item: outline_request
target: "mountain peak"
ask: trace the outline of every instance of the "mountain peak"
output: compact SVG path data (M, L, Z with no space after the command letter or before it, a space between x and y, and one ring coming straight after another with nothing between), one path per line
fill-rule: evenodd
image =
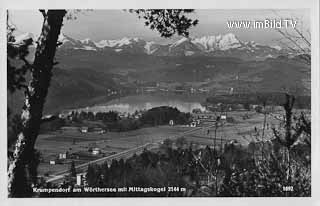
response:
M216 36L205 36L198 38L193 39L192 42L196 44L201 48L208 51L223 50L240 47L242 43L241 42L233 33L228 33L224 35L222 35L220 34Z
M233 33L228 33L224 35L221 35L225 38L237 39L237 36Z
M84 44L90 44L94 42L89 38L87 38L79 41Z
M228 33L228 34L222 36L221 40L219 41L219 45L221 50L225 50L233 48L237 48L241 46L241 43L236 36L232 33Z
M124 37L120 39L110 40L102 40L96 43L95 43L97 47L101 48L108 47L113 47L117 48L128 45L131 45L132 43L145 42L145 41L139 38L135 37Z
M59 35L59 39L63 44L60 48L70 49L91 50L97 51L104 50L120 53L145 54L159 56L181 56L198 55L227 56L248 59L264 59L267 55L277 56L282 52L278 47L274 47L257 44L256 42L252 41L247 42L239 40L235 34L231 33L227 33L225 34L213 35L194 38L183 37L170 44L161 44L153 42L149 42L137 37L124 37L120 39L110 40L102 40L98 42L95 42L89 39L77 40L71 38L64 34Z

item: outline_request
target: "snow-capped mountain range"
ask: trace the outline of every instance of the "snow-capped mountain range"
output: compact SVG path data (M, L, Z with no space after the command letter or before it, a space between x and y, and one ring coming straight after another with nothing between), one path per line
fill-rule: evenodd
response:
M144 54L160 56L184 56L201 55L224 56L238 57L244 59L262 59L276 57L283 54L283 50L278 46L269 46L258 44L253 41L247 42L239 40L233 33L227 33L229 34L214 36L205 36L197 38L186 38L184 37L173 43L164 45L156 43L152 41L146 41L140 38L130 38L126 37L115 40L103 40L96 42L89 39L79 40L74 39L64 34L61 33L58 40L62 43L59 47L59 50L68 50L72 49L77 50L86 50L99 52L100 51L109 51L119 53L125 53ZM16 37L16 41L23 41L23 39L34 38L34 37L30 32Z

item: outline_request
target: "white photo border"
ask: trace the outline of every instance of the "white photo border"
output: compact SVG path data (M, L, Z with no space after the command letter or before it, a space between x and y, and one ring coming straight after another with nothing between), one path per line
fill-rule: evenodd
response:
M319 95L320 97L319 82L320 78L319 71L319 0L306 0L302 1L296 0L173 0L162 0L158 1L152 0L121 0L113 1L91 0L31 0L27 1L21 0L1 0L0 5L0 55L1 69L0 82L1 86L0 96L1 100L0 127L0 160L0 199L1 205L19 206L24 205L67 205L71 206L75 205L79 206L86 205L137 205L141 206L146 205L214 205L235 205L239 206L246 205L293 205L320 205L320 196L318 193L320 190L320 141L319 137L320 115L320 108ZM6 119L7 113L6 52L6 32L5 28L6 16L6 9L40 9L38 8L63 9L121 9L144 8L170 8L215 9L310 9L311 23L312 54L311 62L312 106L311 116L312 124L312 197L296 198L297 197L283 198L210 198L206 197L194 198L19 198L8 198L7 193L7 133L7 123Z

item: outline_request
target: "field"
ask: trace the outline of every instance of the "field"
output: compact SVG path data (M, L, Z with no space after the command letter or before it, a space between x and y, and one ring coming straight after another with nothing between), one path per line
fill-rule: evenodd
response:
M218 138L217 139L217 143L215 143L220 145L221 138L224 143L228 141L235 140L243 145L247 145L251 141L261 140L264 119L264 115L259 113L253 112L248 112L244 111L242 112L231 112L227 114L234 119L234 123L226 123L218 127L215 135L215 128L213 127L208 130L207 129L199 130L194 133L185 136L187 141L206 145L214 145L214 137ZM272 125L278 125L279 121L274 118L275 112L271 115L267 115L265 128L264 135L264 140L269 139L272 135ZM242 119L246 114L248 119Z
M46 134L39 135L36 145L36 148L41 152L42 160L38 168L39 175L48 174L52 174L65 169L69 168L71 160L66 160L61 164L49 165L50 160L54 160L60 153L64 153L68 151L69 154L76 154L80 159L74 158L73 159L76 165L84 163L90 160L96 159L116 153L148 143L157 142L161 141L169 137L185 131L190 130L190 128L175 126L161 126L157 127L144 128L127 132L111 132L103 134L87 133L82 133L79 131L74 130L66 131L58 131ZM101 154L97 155L93 155L87 151L92 147L97 147L101 149Z
M168 138L173 138L182 133L196 129L191 127L175 125L177 126L163 126L144 128L132 131L124 132L110 132L103 134L99 134L90 132L86 133L82 133L75 129L57 131L46 134L41 134L38 138L36 147L41 153L42 160L38 168L38 172L40 176L45 175L50 175L68 169L72 160L78 165L92 160L101 158L149 143L155 143L160 142ZM188 143L195 143L201 145L209 145L213 146L214 142L214 138L216 135L216 145L218 146L228 141L235 140L243 145L247 145L251 141L260 140L262 135L264 115L260 113L243 111L229 112L228 116L233 118L235 122L230 122L218 127L215 134L215 127L205 128L213 123L203 125L203 128L193 131L188 134L180 135L186 138ZM281 113L279 112L267 115L264 134L264 140L269 139L272 135L272 125L279 125L279 121L273 118ZM54 160L58 157L59 153L64 153L69 152L70 157L62 161L61 164L49 165L50 160ZM96 147L100 149L100 154L94 155L88 149Z

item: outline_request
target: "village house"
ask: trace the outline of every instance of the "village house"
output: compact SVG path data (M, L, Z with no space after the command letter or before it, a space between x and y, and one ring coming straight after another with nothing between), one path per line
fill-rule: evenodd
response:
M97 147L92 149L92 153L93 155L97 155L100 154L101 150L100 152L100 148Z
M226 114L222 114L221 116L220 114L220 120L227 120L227 115Z
M59 159L66 159L67 157L66 153L60 153L59 155Z
M190 123L190 127L196 127L197 126L197 122L195 121L194 121Z
M79 173L78 175L77 173L76 180L76 185L80 186L84 185L85 178L85 174L83 173Z
M87 133L89 130L89 128L87 127L81 127L80 131L83 133Z
M254 104L250 104L249 106L250 110L254 110L260 105Z

